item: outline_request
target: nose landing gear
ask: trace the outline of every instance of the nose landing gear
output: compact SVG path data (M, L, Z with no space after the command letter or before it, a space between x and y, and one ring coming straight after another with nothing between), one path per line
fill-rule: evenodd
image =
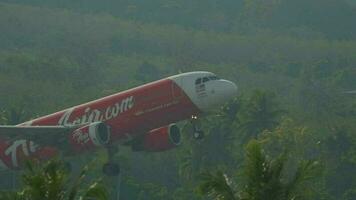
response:
M202 131L201 123L197 116L192 116L191 119L191 123L193 127L193 138L197 140L200 140L204 138L205 134L203 130Z
M109 162L104 164L102 169L103 173L107 176L118 176L120 173L120 167L118 163Z
M204 131L200 130L195 130L193 134L194 139L199 140L203 139L205 135Z
M119 176L120 172L120 167L118 163L114 161L114 155L118 152L118 148L113 146L108 146L107 149L108 158L108 162L103 165L102 170L105 175L110 176Z

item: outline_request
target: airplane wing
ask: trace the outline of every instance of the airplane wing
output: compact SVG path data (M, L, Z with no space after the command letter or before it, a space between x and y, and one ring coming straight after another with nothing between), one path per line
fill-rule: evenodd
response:
M81 126L69 126L71 127L65 126L0 126L0 137L5 137L10 139L10 141L16 140L19 139L25 139L30 140L38 144L55 145L61 143L61 141L67 139L66 136L69 133L75 130Z

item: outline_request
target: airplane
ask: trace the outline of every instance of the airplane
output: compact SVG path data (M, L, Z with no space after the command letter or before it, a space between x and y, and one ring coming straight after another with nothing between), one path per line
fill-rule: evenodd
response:
M0 126L0 170L20 170L25 160L31 159L42 160L47 160L55 156L74 156L101 148L106 148L109 160L102 166L103 174L110 176L117 176L120 172L119 164L112 158L118 150L118 145L130 145L133 151L159 152L173 149L181 144L181 131L175 123L189 119L193 126L193 137L198 140L203 138L204 134L198 122L198 118L218 106L223 104L237 94L238 89L235 83L217 77L213 72L196 71L175 75L93 101L72 107L49 115L28 121L15 126Z

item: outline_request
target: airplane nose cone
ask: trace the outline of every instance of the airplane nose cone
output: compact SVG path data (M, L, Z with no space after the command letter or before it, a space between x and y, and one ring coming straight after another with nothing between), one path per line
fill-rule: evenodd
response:
M231 86L230 91L232 95L233 93L233 96L236 96L238 93L238 88L236 84L232 82L231 83L230 81L231 85L230 88Z
M238 93L238 88L236 84L230 81L225 81L224 91L224 95L226 99L229 99L237 95Z

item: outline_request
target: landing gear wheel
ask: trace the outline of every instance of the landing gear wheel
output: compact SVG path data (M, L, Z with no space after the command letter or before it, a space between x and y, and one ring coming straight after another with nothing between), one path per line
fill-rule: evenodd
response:
M69 162L64 162L64 165L63 166L65 171L69 173L72 172L73 168L72 164Z
M115 163L108 163L104 164L102 169L104 174L108 176L118 176L120 173L120 168L119 164Z
M106 147L108 158L108 162L104 164L102 170L105 175L110 176L118 176L120 173L120 168L119 164L114 161L114 155L118 152L118 148L115 146L110 145L106 146Z
M193 135L194 139L199 140L203 139L205 134L204 135L204 131L198 130L196 131L194 131Z

